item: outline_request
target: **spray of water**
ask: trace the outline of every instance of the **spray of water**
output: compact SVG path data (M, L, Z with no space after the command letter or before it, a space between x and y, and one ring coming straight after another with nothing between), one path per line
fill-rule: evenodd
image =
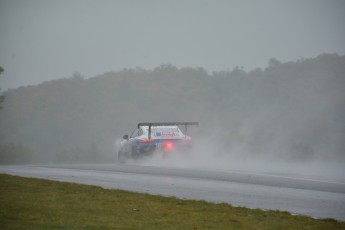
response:
M157 153L137 161L130 160L126 163L142 166L167 167L195 169L228 171L233 172L246 172L268 174L272 174L282 176L286 176L301 177L310 179L331 181L345 183L345 178L342 176L345 175L345 163L327 162L316 161L300 162L294 162L282 160L272 159L270 155L257 157L252 155L242 154L239 147L231 149L223 149L216 141L207 139L199 139L195 141L192 151L186 152L172 152L167 154Z

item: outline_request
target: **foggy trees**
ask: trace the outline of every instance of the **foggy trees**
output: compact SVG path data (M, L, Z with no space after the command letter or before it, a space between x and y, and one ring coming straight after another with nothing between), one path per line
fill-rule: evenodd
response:
M19 142L15 143L11 142L10 143L6 143L0 142L0 164L18 164L27 163L31 161L32 152L31 151L28 147ZM5 97L2 95L0 95L0 110L2 109L2 105L4 101ZM0 65L0 76L4 71L4 70ZM0 91L1 93L1 89L0 87Z
M30 148L27 146L20 143L3 143L1 144L0 145L0 164L23 164L31 162L32 153Z
M208 142L212 142L215 152L226 154L251 157L269 156L272 160L307 161L315 159L324 160L345 160L345 130L343 119L345 115L345 57L334 54L324 54L317 57L284 63L272 58L265 69L257 69L247 72L238 66L232 70L209 73L202 68L178 68L170 64L162 65L152 70L146 70L138 68L106 73L87 80L79 76L46 82L36 86L22 87L5 91L4 109L0 111L0 144L18 143L31 149L32 161L57 162L108 162L115 161L115 145L118 140L139 122L148 121L175 121L196 120L200 122L199 133Z

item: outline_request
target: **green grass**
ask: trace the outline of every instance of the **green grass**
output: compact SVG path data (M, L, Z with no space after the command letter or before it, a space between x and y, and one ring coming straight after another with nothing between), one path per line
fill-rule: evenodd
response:
M184 200L171 197L166 197L116 190L104 189L100 187L58 182L46 180L25 178L0 174L0 229L165 229L294 229L345 229L345 222L340 222L330 219L314 219L307 217L291 215L287 212L271 211L233 207L227 204L216 204L203 201Z

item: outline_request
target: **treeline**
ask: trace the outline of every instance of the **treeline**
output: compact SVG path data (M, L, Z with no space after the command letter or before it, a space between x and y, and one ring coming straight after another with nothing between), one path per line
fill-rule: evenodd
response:
M8 90L4 92L6 99L0 112L0 144L21 143L31 148L33 162L116 162L116 157L114 147L123 134L127 134L140 121L180 121L195 120L201 122L198 132L202 139L211 146L215 153L238 155L245 157L256 157L267 156L277 160L345 160L345 128L344 124L345 110L345 57L334 54L324 54L314 58L303 59L293 62L282 63L272 58L265 69L257 69L247 72L238 67L230 71L210 72L202 68L178 68L170 64L162 65L152 70L136 69L126 69L116 72L109 72L93 78L85 79L77 73L70 78L49 81L36 86L31 86Z
M0 164L23 164L31 162L32 153L29 147L24 145L20 143L2 143L4 144L0 144Z

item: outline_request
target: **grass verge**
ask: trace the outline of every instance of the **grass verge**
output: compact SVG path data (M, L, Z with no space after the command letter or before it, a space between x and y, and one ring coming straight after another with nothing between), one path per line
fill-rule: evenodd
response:
M276 229L345 229L345 222L338 222L332 219L317 219L301 216L293 216L287 212L275 211L266 211L236 207L226 204L216 204L203 201L184 200L171 197L166 197L116 190L104 189L100 187L58 182L40 179L25 178L0 174L0 229L165 229Z

